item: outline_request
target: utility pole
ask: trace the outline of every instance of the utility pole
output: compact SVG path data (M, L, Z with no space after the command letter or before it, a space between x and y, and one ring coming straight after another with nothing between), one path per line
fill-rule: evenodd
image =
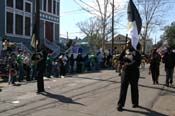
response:
M59 17L59 21L58 23L59 25L58 30L59 36L58 34L59 40L60 41L60 0L56 0L58 1L57 5L58 11L57 12L59 13L57 13ZM59 42L59 43L60 43L61 42Z
M69 33L67 31L67 41L69 38Z
M39 47L40 47L39 43L40 45L40 10L39 6L40 2L39 0L35 0L36 6L35 20L35 25L37 25L33 28L35 28L35 35L36 39L34 40L38 41L38 45L36 45L36 48L35 48L37 52L38 48ZM36 44L36 42L34 43Z
M43 72L45 68L45 63L44 54L38 53L36 54L40 57L38 62L37 65L37 69L38 73L36 77L37 79L37 93L40 93L45 91L44 88L44 80L43 78L44 74L43 73L45 72ZM37 50L40 50L42 46L41 47L40 34L40 0L35 0L36 6L35 22L36 26L36 34L35 32L36 36L36 39L38 42Z
M112 56L114 53L114 0L113 0L112 7Z

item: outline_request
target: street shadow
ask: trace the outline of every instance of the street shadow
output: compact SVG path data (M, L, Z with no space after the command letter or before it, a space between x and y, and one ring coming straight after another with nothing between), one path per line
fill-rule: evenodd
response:
M141 75L140 79L146 79L146 77L142 77Z
M67 77L71 76L70 77L73 75L83 74L87 74L96 73L101 73L101 70L96 70L92 71L84 71L80 73L75 71L73 72L68 72L66 76Z
M167 88L171 88L175 89L175 86L170 84L171 85L167 86L166 84L158 84L160 85L168 87Z
M18 84L13 84L13 86L21 86L23 84L16 83Z
M73 101L72 98L71 98L61 95L54 94L46 91L41 93L40 94L47 97L52 98L64 103L71 104L75 104L85 106L84 104Z
M167 76L165 74L161 74L158 76Z
M162 84L163 87L150 86L146 86L146 85L139 84L140 87L150 88L151 89L155 89L168 92L173 93L175 92L175 91L166 89L164 85ZM160 83L160 85L161 85L161 84Z
M135 110L123 109L123 111L132 112L133 113L142 114L146 116L170 116L168 115L154 111L148 108L141 106L137 107L140 109L147 110L145 111L139 111Z
M73 77L75 78L79 78L83 79L92 80L102 81L114 83L121 83L117 81L109 80L110 79L116 78L114 77L106 79L100 79L94 78L82 77Z
M171 88L175 89L175 86L173 85L174 86L170 85L169 88Z

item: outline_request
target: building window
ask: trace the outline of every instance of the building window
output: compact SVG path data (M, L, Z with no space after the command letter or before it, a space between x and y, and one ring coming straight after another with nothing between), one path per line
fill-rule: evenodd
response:
M8 7L12 7L13 9L13 0L7 0L7 5Z
M43 10L46 11L46 0L43 0Z
M56 1L54 0L53 3L53 14L56 14Z
M12 34L13 32L13 13L7 12L6 19L6 32Z
M58 2L60 1L56 2L57 6L58 9L60 6L60 2ZM56 8L57 12L56 12L58 16L60 15L58 10Z
M26 36L30 36L30 28L31 24L30 26L31 22L31 21L30 17L25 17L25 34Z
M16 14L16 18L15 29L16 34L21 35L23 35L23 16Z
M23 0L16 0L16 9L23 10Z
M31 13L31 4L26 2L25 5L25 11Z
M48 0L48 12L52 12L52 0Z
M46 39L50 40L48 41L53 41L53 23L46 21L45 24L45 35Z
M31 1L27 0L3 0L6 1L6 22L5 27L6 25L5 30L6 34L10 34L9 35L13 34L13 35L30 37L31 33L32 16L32 9L33 5ZM12 9L13 8L15 9Z

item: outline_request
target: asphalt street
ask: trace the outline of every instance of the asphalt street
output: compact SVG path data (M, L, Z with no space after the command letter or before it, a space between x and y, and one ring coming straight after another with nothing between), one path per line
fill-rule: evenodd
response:
M64 78L57 78L45 79L45 86L46 92L40 94L36 94L36 82L23 82L18 86L10 86L5 83L0 83L4 85L0 94L0 116L175 116L175 103L174 105L175 97L174 99L175 91L175 86L167 87L164 86L165 78L165 73L163 69L163 65L161 66L159 82L159 85L152 85L151 77L148 73L148 65L143 69L141 69L141 76L139 82L139 102L140 108L132 108L130 90L130 88L128 88L127 100L123 112L118 112L116 108L119 95L120 87L120 76L113 70L103 70L99 72L89 73L85 73L72 75L68 75Z

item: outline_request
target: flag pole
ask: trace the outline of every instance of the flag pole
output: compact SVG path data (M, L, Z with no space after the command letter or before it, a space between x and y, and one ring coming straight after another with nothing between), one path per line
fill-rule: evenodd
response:
M39 43L40 36L39 32L40 34L40 27L39 29L40 25L40 10L39 6L40 2L39 0L36 0L36 11L35 18L36 22L35 20L36 25L35 23L36 27L35 38L36 36L35 43L35 47L36 45L35 49L36 53L38 51L38 47L37 42Z
M44 64L45 62L43 58L44 57L41 53L37 53L38 57L39 55L39 60L37 64L37 72L38 70L37 79L37 93L40 93L45 91L44 88L44 80L43 78L44 74L43 70L44 72ZM40 0L35 0L36 6L36 18L35 16L36 24L36 31L35 36L36 34L35 44L36 46L35 51L38 52L39 52L40 48L38 47L42 47L39 45L41 44L40 41Z
M36 55L37 53L37 40L35 38L34 42L35 41L34 45L35 43L35 47L34 50ZM36 33L35 36L36 38Z
M126 34L125 41L125 49L127 44L128 38L128 34Z

